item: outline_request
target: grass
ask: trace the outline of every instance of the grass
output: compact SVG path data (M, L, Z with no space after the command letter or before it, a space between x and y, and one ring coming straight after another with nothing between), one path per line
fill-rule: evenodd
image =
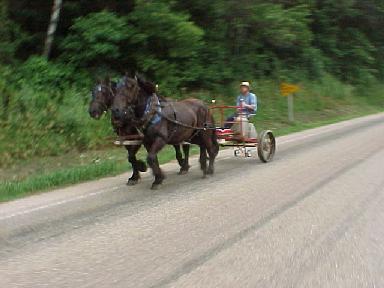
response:
M124 148L112 148L114 149L99 151L93 151L88 155L80 154L81 163L76 161L69 162L64 162L65 167L55 168L49 163L38 173L34 172L26 175L22 179L8 180L3 179L0 183L0 202L9 201L38 192L46 191L53 188L62 187L66 185L73 184L96 179L103 177L117 175L131 170L126 159L126 153ZM159 159L160 163L165 163L175 159L173 147L166 147L159 155ZM138 157L144 159L144 151L139 151ZM191 154L197 153L197 148L192 146ZM47 162L60 161L55 156ZM31 168L36 165L33 160L30 164ZM15 165L14 169L17 169L18 165Z
M278 136L337 122L382 111L384 111L384 98L382 94L384 85L380 84L372 85L367 88L362 87L358 88L343 84L330 77L315 83L308 82L300 84L302 89L295 97L295 123L287 122L287 99L280 96L277 84L269 80L260 80L256 82L256 89L259 101L259 109L254 121L258 130L271 129ZM0 168L0 201L6 201L55 188L108 176L116 175L129 170L125 149L104 145L102 149L83 152L70 151L58 156L42 157L27 157L26 159L12 160L9 165ZM209 97L203 91L189 96L202 98L207 102L214 97L218 103L230 103L234 99L209 93ZM175 158L173 148L168 147L159 154L160 163L165 163ZM93 125L104 127L105 123L93 121ZM138 157L144 159L144 152L140 151ZM198 150L194 147L193 153ZM104 135L103 130L99 135Z
M22 180L4 181L0 187L0 201L7 201L28 195L34 192L39 191L48 190L48 189L69 184L77 183L98 178L107 175L113 175L123 171L121 166L114 162L106 162L101 164L93 164L77 167L58 170L50 173L39 175L34 175Z

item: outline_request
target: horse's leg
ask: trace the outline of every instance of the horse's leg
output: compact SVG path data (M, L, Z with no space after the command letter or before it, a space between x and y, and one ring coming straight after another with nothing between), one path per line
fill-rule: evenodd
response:
M130 146L125 146L128 152L128 161L131 163L133 172L131 177L128 180L127 185L133 185L137 184L140 178L140 172L145 172L147 169L146 164L141 160L137 160L136 155L141 146L142 145L134 145L136 146L128 145Z
M200 163L201 169L203 172L203 178L205 178L207 174L207 154L206 149L204 145L200 145Z
M179 175L183 175L187 173L188 172L190 167L189 164L189 151L190 145L184 144L182 146L184 154L184 158L183 160L182 155L180 149L180 145L174 145L176 152L176 158L177 156L178 158L177 153L180 153L180 158L181 159L177 158L180 166L181 166L179 173Z
M205 133L207 134L203 136L204 138L204 142L205 142L209 158L209 164L207 172L207 174L212 175L214 174L214 162L219 150L219 147L217 142L215 141L210 133Z
M189 157L190 145L188 144L183 144L182 146L184 154L184 158L183 165L180 171L180 174L186 174L191 166L189 164Z
M157 137L154 142L150 145L146 145L146 148L148 152L147 161L148 165L152 168L153 173L155 177L155 180L152 185L151 189L155 190L156 189L160 186L165 178L165 177L161 169L160 168L157 156L157 154L166 144L164 140L160 137Z
M173 145L174 149L175 149L176 157L177 160L180 167L180 171L179 174L182 174L183 168L183 166L184 160L181 152L180 145Z

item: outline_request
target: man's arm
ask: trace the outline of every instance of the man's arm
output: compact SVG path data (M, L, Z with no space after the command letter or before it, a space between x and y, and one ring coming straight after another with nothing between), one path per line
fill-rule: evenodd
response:
M240 107L238 106L240 106L240 102L241 96L238 96L236 100L236 106Z
M251 94L249 99L249 103L244 105L246 109L253 113L256 113L257 109L257 99L256 95L252 94Z

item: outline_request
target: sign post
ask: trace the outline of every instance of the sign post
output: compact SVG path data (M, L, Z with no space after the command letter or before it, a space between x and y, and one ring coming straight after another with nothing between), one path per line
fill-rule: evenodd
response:
M282 95L283 96L287 97L288 111L288 118L289 122L294 122L294 105L293 94L301 89L300 88L300 87L294 84L282 83L280 86L280 92Z
M288 106L288 118L289 122L294 122L294 107L293 96L294 95L290 94L287 96Z

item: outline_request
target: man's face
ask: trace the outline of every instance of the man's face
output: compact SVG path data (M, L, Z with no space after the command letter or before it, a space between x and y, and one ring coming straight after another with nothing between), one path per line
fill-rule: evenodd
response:
M241 94L245 95L246 94L249 92L249 87L245 86L240 86L240 90Z

